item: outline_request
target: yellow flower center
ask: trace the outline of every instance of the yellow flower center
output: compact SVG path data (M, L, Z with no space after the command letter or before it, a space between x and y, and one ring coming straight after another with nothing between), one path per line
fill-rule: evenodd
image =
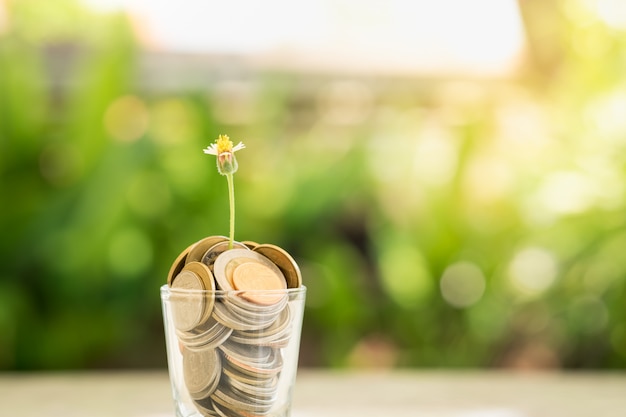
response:
M218 156L219 155L226 152L232 152L233 144L231 140L230 142L229 136L225 135L219 135L219 136L216 142L217 152Z

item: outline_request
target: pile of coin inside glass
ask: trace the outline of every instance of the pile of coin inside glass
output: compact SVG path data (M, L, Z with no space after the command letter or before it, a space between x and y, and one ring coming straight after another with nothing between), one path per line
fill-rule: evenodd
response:
M167 282L171 289L191 290L182 292L174 304L172 314L183 362L183 374L186 387L197 409L203 416L244 417L268 414L275 401L282 364L281 348L288 345L291 316L285 289L301 287L302 279L298 266L291 256L278 246L251 242L234 242L230 249L228 238L221 236L210 236L195 243L181 253L170 269ZM206 291L201 298L193 290ZM219 290L231 292L221 294Z

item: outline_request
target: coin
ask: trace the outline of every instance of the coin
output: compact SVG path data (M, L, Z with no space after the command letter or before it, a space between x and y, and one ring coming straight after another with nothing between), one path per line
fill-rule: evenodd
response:
M233 329L223 326L220 330L220 332L211 339L207 339L207 340L203 342L205 344L197 345L185 345L185 348L191 351L197 351L209 349L214 349L218 347L232 335ZM271 346L275 346L272 343Z
M259 243L252 241L242 241L241 243L245 245L247 247L252 250L256 247L259 246Z
M275 294L267 293L257 293L254 291L268 291L286 289L286 283L282 274L277 274L270 268L263 264L248 262L240 265L234 270L233 277L234 290L246 290L240 295L245 299L254 303L264 305L271 305L277 303L284 295L280 293Z
M204 290L211 291L215 289L215 283L214 278L212 273L206 265L200 262L187 262L182 271L191 271L195 273L202 281L202 285Z
M236 249L243 249L247 251L250 251L246 246L241 243L237 242L233 242L233 248L229 248L229 241L224 241L215 244L208 249L204 254L202 258L201 262L207 265L211 269L212 273L214 269L214 264L219 255L227 251L230 251Z
M189 349L193 350L215 348L222 344L231 334L233 329L225 326L216 320L212 315L206 322L190 331L187 332L177 331L177 336L182 344ZM215 310L219 304L215 304L214 309Z
M210 297L201 296L201 294L183 292L179 293L173 292L173 317L176 328L181 331L188 331L205 322L210 316L212 312L214 304L214 299ZM192 262L185 265L181 272L176 276L172 284L172 290L213 290L215 286L214 280L209 268L198 262Z
M225 357L232 368L239 372L249 376L268 375L273 375L279 373L282 369L283 362L281 353L277 348L269 347L270 357L264 362L253 362L249 360L243 359L240 357L235 357L226 355Z
M250 257L246 256L239 256L233 258L227 262L223 270L226 281L224 284L224 287L230 289L234 289L234 287L232 279L235 268L244 263L249 262L259 262L259 261ZM220 268L220 274L222 271Z
M275 245L269 244L264 244L254 247L253 251L261 254L271 260L283 273L287 281L287 288L299 288L302 284L302 278L300 270L296 262L287 251Z
M205 398L200 400L194 400L195 406L200 413L201 413L203 417L222 417L218 412L214 410L211 398Z
M265 306L257 305L241 298L237 291L228 295L224 300L224 304L234 319L241 320L250 325L254 325L256 329L264 328L270 325L284 308L288 300L287 295L274 305Z
M189 252L195 244L192 244L179 254L171 266L168 275L167 280L167 284L171 287L174 279L180 272L184 266Z
M223 352L227 359L231 359L250 364L261 364L266 363L271 359L272 353L271 348L263 346L253 346L236 343L231 341L227 341L218 348Z
M204 315L204 304L203 300L194 299L193 295L183 294L172 294L171 298L172 304L172 313L173 319L176 329L184 331L190 330L196 327ZM173 284L173 288L184 289L190 289L199 290L203 288L201 279L194 273L190 271L184 271L177 275L176 279Z
M271 408L274 401L270 399L270 400L258 398L253 399L245 396L240 395L232 390L229 386L220 386L215 391L211 397L214 402L220 406L237 412L241 411L245 411L258 414L267 414Z
M209 397L215 390L219 383L221 372L221 359L219 353L216 349L206 349L198 351L191 351L186 349L183 353L183 363L184 381L192 399L201 399Z
M263 329L251 331L247 330L235 330L229 339L230 342L233 342L248 345L283 347L289 342L291 327L290 329L291 316L289 308L285 308L271 326Z
M270 375L263 375L259 374L247 375L237 370L225 360L222 368L223 376L226 376L232 380L236 380L251 386L261 387L273 385L277 383L278 378L278 374Z
M212 407L218 415L220 417L231 417L231 414L229 414L233 412L226 412L226 410L222 410L219 406L218 404L217 404L212 400L211 399ZM237 417L241 417L239 416L234 416Z
M221 242L228 241L228 238L224 236L210 236L205 238L204 238L194 244L191 248L187 257L187 262L197 261L200 262L208 249Z
M259 386L259 385L250 384L236 378L232 378L225 374L223 376L225 382L229 384L232 390L241 394L251 396L268 398L274 398L277 392L278 378L277 376L272 377Z
M262 317L257 320L255 318L244 315L240 315L230 310L225 303L216 303L213 313L213 318L226 327L237 330L255 330L269 326L274 321L273 317L265 318L267 317Z
M215 410L219 417L260 417L259 415L253 414L244 413L243 411L237 412L223 406L218 403L212 399L211 401L213 409Z
M168 284L171 288L172 314L183 363L183 378L189 394L199 414L205 417L256 417L268 415L275 404L283 362L282 349L288 345L291 334L291 314L285 289L301 287L302 283L300 270L291 256L278 246L250 241L234 242L230 249L228 238L221 236L209 236L189 246L177 257L168 274ZM226 290L224 294L214 290Z
M230 261L234 262L233 265L235 267L248 261L255 261L263 264L278 274L282 274L276 265L272 264L270 260L263 256L246 248L244 249L236 248L219 253L214 262L213 269L217 286L220 290L233 290L232 277L235 268L229 267Z

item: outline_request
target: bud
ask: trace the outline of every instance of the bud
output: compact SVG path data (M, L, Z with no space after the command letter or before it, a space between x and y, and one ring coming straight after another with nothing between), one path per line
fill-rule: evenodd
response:
M217 166L218 172L222 175L232 174L236 172L238 168L238 164L234 153L230 152L223 152L217 156Z
M219 135L219 136L215 143L203 150L207 154L211 154L217 156L216 160L218 172L222 175L227 175L235 173L237 171L238 167L237 161L234 153L239 150L245 148L245 145L241 142L234 147L233 144L227 135Z

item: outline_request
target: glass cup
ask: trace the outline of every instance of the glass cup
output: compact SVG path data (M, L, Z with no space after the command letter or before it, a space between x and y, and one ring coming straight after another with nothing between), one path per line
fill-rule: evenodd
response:
M173 289L164 284L161 290L169 374L177 417L219 416L224 417L252 417L256 416L289 417L291 413L292 393L296 377L302 321L304 310L306 287L267 291L208 291Z

